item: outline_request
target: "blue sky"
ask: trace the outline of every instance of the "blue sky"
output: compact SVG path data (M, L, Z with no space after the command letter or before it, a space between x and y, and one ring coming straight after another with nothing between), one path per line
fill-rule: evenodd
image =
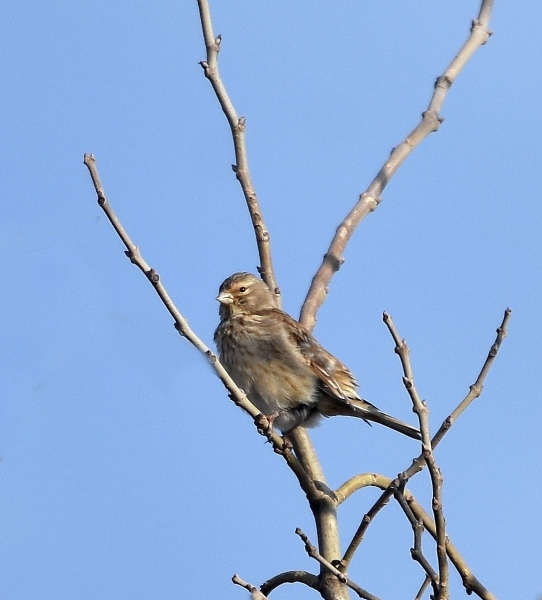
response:
M174 331L172 321L144 277L124 257L121 243L101 212L83 161L83 152L94 152L108 197L128 231L197 333L210 345L217 320L216 288L228 274L255 269L258 260L248 215L231 167L234 159L227 124L197 62L205 58L196 2L8 2L3 3L0 71L2 211L0 245L4 268L0 330L2 338L0 432L0 598L9 600L245 597L229 582L233 572L256 584L285 569L316 570L293 531L299 526L315 541L311 515L291 473L256 433L249 419L232 405L205 360ZM534 599L542 592L541 377L541 115L542 6L533 0L520 5L496 0L491 26L495 34L463 70L444 104L442 128L417 148L386 189L380 207L364 221L347 248L345 265L333 280L314 333L357 374L363 396L387 412L414 423L391 340L380 318L386 309L409 344L418 390L429 404L434 430L458 403L477 376L507 305L513 309L509 333L479 399L459 420L436 453L445 478L444 496L448 533L480 580L500 598ZM295 316L337 225L372 179L391 150L416 125L429 100L433 83L465 40L479 2L289 2L257 3L241 0L235 4L211 2L216 33L222 33L221 72L239 114L247 116L249 161L269 231L285 309ZM414 441L352 419L329 419L312 434L332 487L355 474L371 470L392 476L408 466L418 449ZM414 597L423 576L409 557L412 533L397 507L390 505L372 526L349 576L381 598ZM377 493L366 489L340 509L344 547ZM409 485L429 509L426 473ZM307 590L290 585L274 593L275 598L306 598ZM455 598L462 586L454 574L451 587Z

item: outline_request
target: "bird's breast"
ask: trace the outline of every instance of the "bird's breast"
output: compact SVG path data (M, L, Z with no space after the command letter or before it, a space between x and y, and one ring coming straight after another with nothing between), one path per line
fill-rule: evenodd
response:
M299 406L316 404L317 380L297 349L289 344L287 338L278 331L270 331L264 318L257 315L234 317L220 324L215 334L221 361L238 386L242 388L259 410L266 414L288 410Z

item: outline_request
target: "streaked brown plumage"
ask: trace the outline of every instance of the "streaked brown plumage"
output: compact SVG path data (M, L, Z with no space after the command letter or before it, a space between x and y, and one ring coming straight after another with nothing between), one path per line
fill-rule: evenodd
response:
M286 313L275 307L272 294L264 282L250 273L236 273L222 282L217 299L220 303L220 321L214 336L222 363L238 386L243 389L255 406L265 415L274 417L274 425L285 434L298 425L313 427L321 416L352 416L379 423L415 439L420 439L419 430L384 413L358 396L356 379L346 366L324 349L302 325Z

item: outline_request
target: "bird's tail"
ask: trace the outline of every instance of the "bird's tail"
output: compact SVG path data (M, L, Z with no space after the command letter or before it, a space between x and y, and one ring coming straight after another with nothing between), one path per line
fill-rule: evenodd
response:
M364 400L360 400L348 399L356 415L357 416L367 421L372 421L378 423L401 433L414 439L420 440L421 436L420 431L414 427L395 418L381 411L376 407L370 403Z

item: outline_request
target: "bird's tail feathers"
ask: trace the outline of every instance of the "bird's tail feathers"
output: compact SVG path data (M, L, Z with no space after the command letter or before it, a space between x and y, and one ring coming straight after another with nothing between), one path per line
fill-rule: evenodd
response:
M360 418L378 423L401 433L416 440L421 440L421 435L418 429L391 416L381 411L373 405L364 400L350 400L351 405L354 410L356 416Z

